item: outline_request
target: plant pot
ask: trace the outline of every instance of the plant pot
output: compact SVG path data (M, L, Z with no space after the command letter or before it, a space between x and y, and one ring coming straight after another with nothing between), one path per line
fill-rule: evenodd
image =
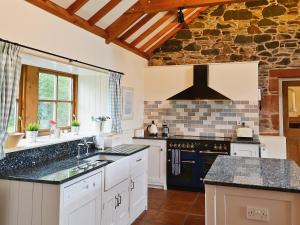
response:
M38 135L38 131L26 131L26 139L31 143L35 143Z
M77 126L72 126L71 128L71 132L75 134L75 135L79 135L79 128L81 127Z

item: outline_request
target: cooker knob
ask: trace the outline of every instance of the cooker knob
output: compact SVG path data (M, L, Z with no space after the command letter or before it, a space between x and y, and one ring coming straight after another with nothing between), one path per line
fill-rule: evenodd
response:
M173 147L173 144L171 143L168 145L171 147Z
M181 147L186 148L186 145L184 144L181 145L183 146Z
M185 146L188 148L190 148L190 144L189 143Z
M173 146L176 148L177 146L176 142Z
M178 148L182 147L181 146L181 144L178 144Z

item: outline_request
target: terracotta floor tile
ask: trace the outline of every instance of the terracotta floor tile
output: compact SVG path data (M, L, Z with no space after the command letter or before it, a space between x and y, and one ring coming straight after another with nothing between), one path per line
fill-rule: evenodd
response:
M178 212L188 213L193 205L193 203L191 202L168 201L162 205L161 210L169 211Z
M159 210L161 207L166 201L158 199L154 199L150 198L148 200L148 208L150 209Z
M205 197L200 195L200 197L199 195L195 202L191 208L189 212L192 214L205 215Z
M175 201L192 202L194 202L198 196L200 194L196 192L177 191L173 191L175 192L170 193L170 200Z
M167 212L166 212L163 211L158 214L153 222L167 225L183 225L184 222L186 218L186 214L181 213Z
M186 220L184 224L185 225L205 225L205 218L206 217L202 216L189 215Z
M149 189L149 197L148 206L149 210L146 211L135 221L133 225L205 225L204 215L205 211L205 195L202 193L181 191L171 190L166 191L159 189Z

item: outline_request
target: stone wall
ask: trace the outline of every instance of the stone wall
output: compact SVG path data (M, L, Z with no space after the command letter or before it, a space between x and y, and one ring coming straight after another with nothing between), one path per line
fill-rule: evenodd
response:
M248 61L259 60L259 85L262 90L262 109L260 113L260 134L279 134L278 117L279 113L278 106L278 93L270 92L270 85L279 85L269 83L269 71L278 68L300 68L300 16L299 12L300 4L299 0L259 0L245 3L238 3L229 5L212 7L202 14L192 23L187 27L178 32L173 38L168 41L160 48L155 51L150 60L150 65L198 64L216 62Z
M146 128L153 119L158 125L161 128L164 121L169 125L171 135L209 136L228 137L232 137L235 133L237 126L237 121L243 121L254 130L254 132L257 136L259 128L259 107L257 102L241 101L199 101L182 100L178 101L144 101L145 115L144 120Z

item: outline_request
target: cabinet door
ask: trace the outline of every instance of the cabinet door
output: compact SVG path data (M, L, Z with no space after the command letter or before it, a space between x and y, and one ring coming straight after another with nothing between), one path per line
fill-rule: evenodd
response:
M116 195L113 195L109 197L111 198L104 199L103 203L102 204L102 212L101 225L116 225L116 212L117 200L115 196Z
M127 225L129 222L129 182L127 181L121 184L118 189L117 196L119 196L119 205L116 209L117 225Z
M163 168L163 149L159 146L150 146L148 153L148 183L154 185L163 184L163 172L165 168Z
M147 193L147 185L146 181L147 177L146 173L143 173L138 176L133 178L132 177L130 188L130 217L131 219L135 219L146 209Z

